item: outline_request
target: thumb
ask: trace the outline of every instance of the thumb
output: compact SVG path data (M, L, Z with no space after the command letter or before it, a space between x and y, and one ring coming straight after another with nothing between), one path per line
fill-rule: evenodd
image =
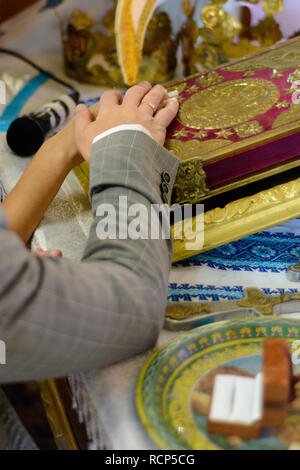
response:
M92 114L89 109L85 104L80 104L76 107L75 122L75 131L77 135L82 135L86 127L89 123L93 122L93 118Z

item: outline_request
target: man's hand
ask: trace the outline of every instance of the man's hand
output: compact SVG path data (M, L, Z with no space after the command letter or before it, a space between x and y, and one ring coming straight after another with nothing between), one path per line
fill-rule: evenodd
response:
M162 145L164 144L166 136L166 130L175 117L178 111L179 105L176 98L168 99L167 90L158 84L153 89L149 82L143 82L128 90L123 100L121 93L114 90L105 92L101 97L98 115L95 120L93 115L86 105L82 104L77 107L75 119L75 142L84 159L89 161L90 157L91 148L94 138L107 130L120 125L133 124L137 124L141 125L149 131L155 141Z

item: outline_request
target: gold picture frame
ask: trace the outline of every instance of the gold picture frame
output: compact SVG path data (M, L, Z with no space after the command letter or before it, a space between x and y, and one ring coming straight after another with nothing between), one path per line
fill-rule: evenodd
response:
M228 204L223 208L216 208L209 211L204 214L204 244L192 250L187 250L186 246L190 241L191 234L186 229L182 239L174 239L174 251L173 262L177 262L242 238L293 219L300 217L300 178L278 185L250 196L233 201ZM182 230L182 223L175 224L172 230L173 237ZM196 228L197 218L202 216L194 216L191 229Z

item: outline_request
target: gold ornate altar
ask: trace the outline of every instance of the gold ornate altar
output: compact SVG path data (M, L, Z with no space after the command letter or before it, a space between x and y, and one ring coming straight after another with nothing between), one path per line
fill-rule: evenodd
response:
M167 0L158 6L158 0L111 0L109 8L103 18L90 18L85 11L75 10L73 13L63 37L66 74L81 81L103 86L133 84L140 80L146 79L152 82L165 82L173 78L176 71L178 51L183 65L183 75L187 76L202 70L213 68L234 58L239 58L275 43L282 39L282 34L274 16L283 9L283 0L248 0L249 5L261 2L266 16L256 26L251 26L250 12L245 5L241 7L238 18L224 10L228 0L208 0L198 15L198 0ZM171 19L171 8L178 12L181 26L175 31Z

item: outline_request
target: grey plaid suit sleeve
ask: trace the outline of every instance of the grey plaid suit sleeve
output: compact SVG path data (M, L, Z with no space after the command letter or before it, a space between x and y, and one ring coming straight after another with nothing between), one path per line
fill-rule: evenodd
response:
M0 339L6 342L6 365L0 365L0 383L61 376L98 367L105 366L143 351L152 346L156 340L163 323L172 250L171 240L99 240L96 234L98 219L96 215L98 204L112 203L118 213L119 195L128 196L128 205L142 203L149 209L151 204L162 204L162 196L160 188L162 172L166 171L170 176L170 195L178 167L178 160L146 135L135 131L123 131L106 137L93 145L91 160L91 184L90 191L94 220L82 263L76 263L62 259L40 258L27 251L16 235L8 231L4 214L0 207ZM121 220L120 225L127 229L126 222Z

